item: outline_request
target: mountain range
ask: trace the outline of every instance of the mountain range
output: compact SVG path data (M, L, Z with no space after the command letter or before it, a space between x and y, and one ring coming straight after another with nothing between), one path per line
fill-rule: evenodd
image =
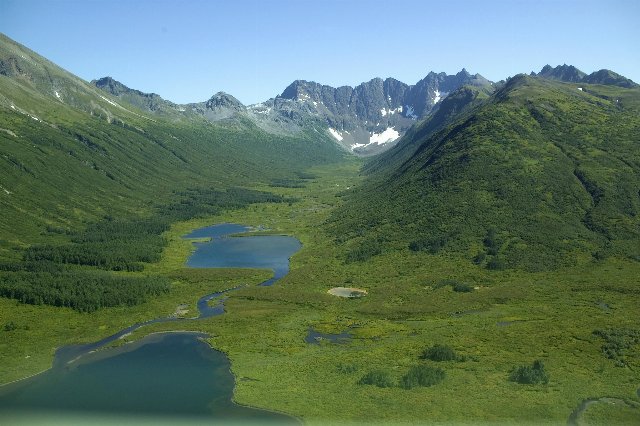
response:
M412 86L390 78L337 88L303 80L294 81L280 95L259 104L245 106L230 94L219 92L203 102L180 105L128 87L109 76L87 83L3 35L0 41L0 138L3 142L0 187L4 218L0 224L4 237L0 249L14 257L14 248L48 238L40 229L72 227L108 212L122 214L150 211L154 200L167 200L193 183L206 181L216 188L271 182L295 182L310 166L340 161L349 153L363 156L379 153L364 165L368 176L361 188L347 196L330 221L337 236L357 257L367 257L393 247L412 247L479 255L479 264L538 270L614 253L630 257L638 236L638 105L639 85L612 71L601 70L588 75L571 65L546 66L539 72L493 83L464 69L455 75L431 73ZM489 232L501 246L486 248L482 242Z
M427 116L436 108L437 104L451 92L464 85L469 85L491 90L491 83L479 74L471 75L464 69L455 75L431 72L414 85L408 85L392 78L382 79L376 78L355 87L343 86L337 88L303 80L296 80L278 96L257 104L245 106L232 96L223 92L217 93L205 102L177 105L162 99L158 94L148 94L129 88L109 76L90 82L97 87L120 99L153 113L164 114L200 115L214 122L239 117L247 118L267 132L278 134L294 134L304 128L307 123L314 122L326 127L328 132L340 145L357 155L371 155L389 148L417 121Z

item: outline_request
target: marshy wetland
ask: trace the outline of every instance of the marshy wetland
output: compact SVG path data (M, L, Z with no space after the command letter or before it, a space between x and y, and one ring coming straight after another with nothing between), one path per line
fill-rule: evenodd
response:
M139 341L151 333L188 330L206 333L205 341L228 357L235 380L234 401L238 404L286 413L310 424L357 421L376 422L465 422L471 416L501 423L544 422L564 424L585 399L606 397L638 402L640 349L630 332L637 330L638 263L612 258L551 272L490 271L476 266L468 260L401 250L386 252L366 262L344 262L345 255L321 228L341 199L335 195L358 183L357 164L313 170L317 177L304 188L276 188L282 195L298 198L295 203L261 204L216 216L177 223L165 235L169 242L159 263L151 265L148 271L166 275L174 281L171 293L132 308L108 308L90 315L46 307L38 307L2 300L1 316L18 324L0 347L7 362L0 369L4 383L50 367L55 348L72 343L96 341L133 323L170 315L182 304L194 313L200 295L238 288L225 294L224 314L200 320L183 320L149 324L118 340L119 344ZM182 237L195 229L223 222L262 225L271 233L294 235L303 245L291 258L289 273L271 287L257 286L273 276L264 269L190 268L183 267L194 246ZM595 404L579 416L582 424L595 424L614 417L618 423L637 424L638 411L626 405ZM444 378L436 385L406 389L400 386L404 376L420 365L444 371ZM544 361L549 383L528 385L509 381L510 373L519 366L531 365L536 360ZM422 358L423 351L438 344L453 348L460 359L440 362ZM327 293L333 287L367 289L367 297L343 299ZM370 371L383 371L391 387L358 384ZM36 311L50 332L42 333L24 329ZM443 279L469 284L475 291L457 292L450 286L438 286ZM349 338L328 339L322 336L339 336L348 330ZM609 311L599 307L600 302L608 304ZM463 400L466 412L459 411Z
M84 412L86 416L115 417L124 415L184 417L203 421L209 418L227 421L297 423L293 418L275 413L239 406L233 403L234 378L229 369L229 360L223 353L211 349L203 340L208 335L195 332L154 333L134 342L113 348L103 348L145 326L184 319L180 314L132 325L95 343L62 347L57 350L52 369L24 380L0 388L0 412L15 422L34 421L34 415L45 415L49 413ZM198 229L185 236L186 239L211 238L208 242L194 243L196 248L187 261L187 267L209 268L238 267L271 269L275 275L260 285L272 285L287 273L290 256L300 249L300 243L294 238L286 236L246 236L242 238L228 238L232 235L247 233L249 227L232 224L221 224ZM190 320L200 320L224 313L224 296L238 287L202 296L197 303L198 315ZM176 311L186 313L188 305L179 305Z

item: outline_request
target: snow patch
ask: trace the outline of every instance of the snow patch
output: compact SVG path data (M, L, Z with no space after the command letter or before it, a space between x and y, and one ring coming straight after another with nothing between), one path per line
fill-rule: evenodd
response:
M392 108L386 109L384 108L380 110L382 116L384 117L387 115L392 115L396 113L402 113L403 108L401 106L395 109L390 109Z
M1 189L8 195L12 193L12 192L8 190L4 187L1 185L0 184L0 189Z
M16 109L14 105L11 105L11 108L15 110Z
M578 87L578 88L579 91L583 91L583 88L582 87Z
M415 113L413 106L406 105L406 117L416 120L418 118L416 114Z
M386 129L381 133L372 133L369 139L369 144L375 143L379 145L386 144L386 143L394 141L400 137L400 134L392 127Z
M343 140L343 136L336 130L332 128L330 128L328 129L331 134L336 140L341 141Z
M120 106L116 103L101 95L99 95L103 100L114 106L118 107Z
M9 135L17 138L18 136L12 131L8 129L0 128L0 132L1 131Z
M440 92L436 89L434 93L435 97L434 98L434 104L438 103L440 101L441 97L441 96Z
M355 149L367 146L369 144L361 144L355 143L357 144L352 145L350 149L352 150L350 151L354 151Z
M54 91L56 97L61 100L62 99L59 93L57 92L59 91Z

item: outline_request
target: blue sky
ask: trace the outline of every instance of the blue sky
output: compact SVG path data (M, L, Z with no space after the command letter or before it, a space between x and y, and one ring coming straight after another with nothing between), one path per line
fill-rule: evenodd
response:
M640 83L640 0L577 1L523 0L483 1L271 0L196 1L192 0L0 0L0 31L84 79L89 80L109 75L129 86L147 92L154 92L177 103L204 101L220 89L232 94L246 104L259 102L279 94L295 79L311 80L334 86L357 84L375 77L393 77L412 85L431 71L454 73L465 67L469 72L479 73L492 80L499 80L521 72L539 71L544 65L573 64L587 73L607 67Z

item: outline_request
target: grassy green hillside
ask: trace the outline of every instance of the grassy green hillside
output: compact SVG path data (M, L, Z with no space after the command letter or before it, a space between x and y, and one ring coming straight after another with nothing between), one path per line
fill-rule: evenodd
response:
M160 115L147 113L104 92L63 70L28 49L0 35L0 239L0 295L29 303L71 307L84 311L92 311L100 307L139 303L148 297L168 291L169 286L165 278L144 276L121 277L105 271L141 272L150 262L157 262L166 242L159 235L175 222L260 202L285 200L266 193L237 189L283 181L303 184L306 169L314 165L343 161L344 153L336 144L311 126L295 135L277 136L265 132L246 119L238 118L214 124L193 114L185 115L176 110Z
M0 220L0 257L11 257L12 248L49 238L40 234L48 227L67 229L107 215L149 214L152 206L166 204L176 199L171 193L193 187L221 189L293 177L312 165L340 160L342 154L335 144L310 129L293 137L275 136L263 132L250 123L238 120L214 125L202 119L175 116L167 119L146 115L132 105L120 104L98 89L68 73L31 51L1 35L0 42L0 194L0 204L3 214Z
M640 152L638 148L640 129L640 90L605 86L563 83L520 75L514 78L487 99L478 102L435 131L410 133L393 149L368 165L369 178L361 188L344 194L347 203L334 214L331 223L335 237L352 249L346 260L363 260L384 251L410 248L415 251L452 253L489 269L519 268L535 272L594 261L610 256L639 260L640 234Z

